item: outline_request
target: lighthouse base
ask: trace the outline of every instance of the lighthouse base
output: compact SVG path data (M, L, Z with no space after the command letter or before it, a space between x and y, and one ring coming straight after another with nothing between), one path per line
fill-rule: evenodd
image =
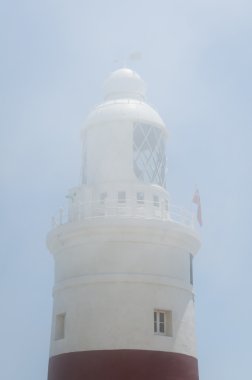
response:
M66 353L57 356L51 357L49 363L48 380L142 380L198 380L198 367L196 358L183 354L167 352L142 350L97 350L92 351L87 351Z

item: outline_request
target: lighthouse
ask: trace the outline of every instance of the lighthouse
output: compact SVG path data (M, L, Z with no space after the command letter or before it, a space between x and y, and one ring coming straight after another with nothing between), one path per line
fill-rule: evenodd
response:
M192 259L200 247L199 237L190 213L173 205L167 187L167 168L166 149L168 131L158 112L146 102L146 85L137 73L127 68L123 68L111 73L104 85L104 101L89 114L81 133L82 145L82 180L80 185L69 190L67 197L69 202L67 211L62 210L53 221L53 226L47 237L47 245L54 258L55 272L55 282L53 290L53 309L48 380L198 380L198 371L196 350Z

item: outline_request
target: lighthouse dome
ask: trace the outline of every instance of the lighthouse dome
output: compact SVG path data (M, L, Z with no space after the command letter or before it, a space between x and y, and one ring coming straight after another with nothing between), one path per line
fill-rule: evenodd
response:
M84 128L85 130L93 125L104 125L112 122L116 122L120 125L124 125L123 121L127 121L133 123L143 123L154 126L160 129L167 135L167 131L164 123L157 111L145 102L146 87L145 83L139 75L133 70L126 68L122 68L111 73L104 85L104 102L97 106L91 111L86 120Z
M122 68L115 71L109 76L104 85L104 99L109 100L125 98L134 98L140 100L144 100L146 93L146 87L145 83L138 74L134 71L130 69L126 68Z

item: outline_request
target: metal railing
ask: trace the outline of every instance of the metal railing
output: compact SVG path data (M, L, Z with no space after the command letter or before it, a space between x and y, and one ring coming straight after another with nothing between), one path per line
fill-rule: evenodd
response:
M189 211L177 206L171 205L166 202L147 202L143 201L141 202L133 201L129 199L125 199L122 203L117 200L85 202L81 203L74 203L70 204L68 212L61 208L56 216L52 218L52 226L55 227L59 225L69 223L81 221L89 219L100 218L129 218L140 219L138 218L153 220L172 221L189 227L194 228L194 215Z

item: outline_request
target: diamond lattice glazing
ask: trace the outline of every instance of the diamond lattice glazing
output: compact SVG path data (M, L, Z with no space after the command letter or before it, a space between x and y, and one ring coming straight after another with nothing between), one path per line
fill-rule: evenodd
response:
M134 163L134 170L137 177L142 181L146 183L158 184L159 185L165 187L166 180L165 175L166 162L165 147L163 136L162 132L157 128L147 124L141 123L134 124L133 137Z

